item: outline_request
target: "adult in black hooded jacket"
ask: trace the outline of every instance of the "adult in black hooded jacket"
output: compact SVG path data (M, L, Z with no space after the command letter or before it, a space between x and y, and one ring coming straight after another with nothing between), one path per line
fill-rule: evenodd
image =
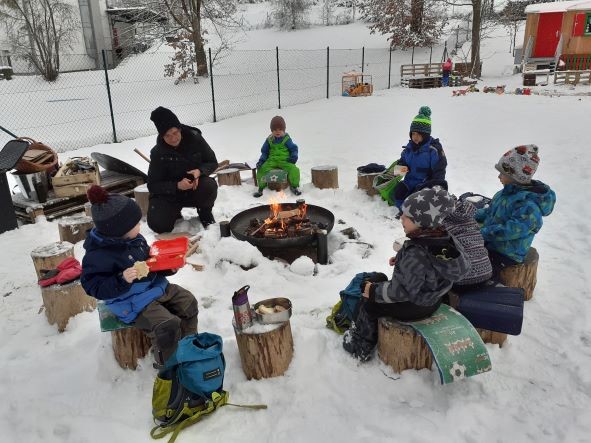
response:
M148 189L150 193L150 201L147 217L148 226L156 233L171 232L176 220L181 217L181 208L186 207L196 207L200 220L204 227L215 222L212 211L217 195L217 184L209 175L217 168L218 164L215 154L203 137L199 129L181 124L176 115L166 108L159 107L152 112L151 117L158 131L157 141L150 155L151 159L148 174Z

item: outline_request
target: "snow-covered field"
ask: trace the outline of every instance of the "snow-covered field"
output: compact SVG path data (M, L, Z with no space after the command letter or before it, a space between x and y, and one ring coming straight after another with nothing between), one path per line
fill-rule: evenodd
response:
M333 98L281 109L290 133L299 147L305 201L330 209L340 221L329 237L330 264L316 267L317 275L305 260L292 267L262 257L254 247L231 238L220 239L217 224L202 234L201 253L190 260L205 265L203 273L185 267L170 279L194 292L200 304L199 329L223 336L227 363L225 386L235 403L267 403L270 409L259 411L225 408L181 433L178 441L245 442L587 442L591 433L591 378L590 285L591 213L586 192L591 186L590 157L583 133L589 122L591 98L587 96L524 96L475 93L451 98L451 89L413 90L396 88L367 98ZM357 272L371 269L391 273L386 260L392 255L392 241L404 233L385 203L356 189L356 167L374 161L387 164L399 156L400 146L407 141L410 122L422 104L432 106L433 134L442 140L448 159L448 179L452 193L471 191L490 195L500 188L494 164L507 149L521 143L538 143L542 160L536 176L554 188L559 202L533 243L541 255L534 298L526 304L522 335L509 338L503 349L488 344L493 372L442 387L435 372L424 370L394 374L377 360L360 365L343 351L340 337L325 327L325 320L340 291ZM36 247L58 240L57 223L43 221L0 235L0 376L2 441L19 443L52 442L150 442L152 381L156 373L148 356L136 371L121 370L113 358L110 335L99 331L97 312L81 314L72 319L62 335L39 312L41 298L29 252ZM248 382L242 372L232 326L231 295L244 284L251 285L250 302L276 296L288 297L294 306L291 321L295 347L294 359L284 377ZM240 161L256 158L275 110L267 110L199 126L220 159ZM214 214L218 221L232 218L239 211L266 202L252 199L253 185L220 188ZM153 145L154 135L117 144L98 145L68 152L72 156L98 151L114 155L144 170L147 164L132 151L135 146L147 153ZM503 77L511 63L506 39L489 40L483 52L496 70L487 80L490 84L518 85L519 77ZM310 183L310 167L322 164L338 164L340 190L316 190ZM362 240L375 246L366 259L362 245L348 243L339 230L351 225L359 231ZM196 232L201 229L194 210L184 210L185 219L175 229ZM145 224L141 228L150 242L155 237ZM77 259L85 254L80 242L75 248ZM589 92L589 87L579 87L575 92ZM257 265L247 272L240 265Z

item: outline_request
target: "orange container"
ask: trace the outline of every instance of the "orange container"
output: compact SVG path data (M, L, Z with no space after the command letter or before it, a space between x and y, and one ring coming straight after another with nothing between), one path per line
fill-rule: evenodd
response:
M158 240L151 245L149 253L150 257L146 262L151 272L165 270L177 269L183 267L185 264L185 258L188 248L189 241L187 237L180 237L175 239L165 240Z

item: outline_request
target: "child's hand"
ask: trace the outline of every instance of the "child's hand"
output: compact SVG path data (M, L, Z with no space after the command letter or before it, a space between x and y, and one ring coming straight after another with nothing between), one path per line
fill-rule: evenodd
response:
M395 266L396 261L396 257L391 257L388 262L390 266Z
M123 279L128 283L132 283L133 281L134 280L138 278L138 270L133 267L132 267L125 269L123 272Z

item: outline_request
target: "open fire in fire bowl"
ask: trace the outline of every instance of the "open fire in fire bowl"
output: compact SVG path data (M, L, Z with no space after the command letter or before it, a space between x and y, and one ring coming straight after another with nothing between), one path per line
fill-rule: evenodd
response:
M310 255L305 250L314 249L316 254L316 262L326 264L328 259L326 235L332 230L334 223L334 215L328 210L318 206L306 204L304 200L299 200L295 203L273 203L269 205L263 205L248 209L238 214L231 219L230 224L231 233L239 240L246 241L257 247L265 256L283 258L290 262L302 255Z

